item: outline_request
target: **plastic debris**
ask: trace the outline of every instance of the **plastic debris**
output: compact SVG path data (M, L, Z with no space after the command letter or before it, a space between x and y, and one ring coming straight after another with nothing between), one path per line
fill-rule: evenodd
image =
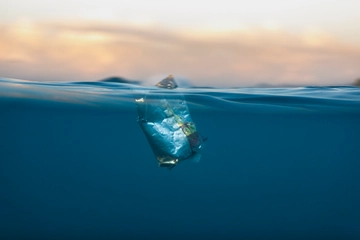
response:
M203 147L203 140L197 131L196 127L191 118L188 107L182 94L172 94L171 90L178 87L172 75L169 76L155 85L160 88L168 89L170 91L164 94L160 93L147 93L137 96L135 100L138 112L138 121L157 159L159 166L171 169L181 162L187 160L198 162L201 156L201 151Z

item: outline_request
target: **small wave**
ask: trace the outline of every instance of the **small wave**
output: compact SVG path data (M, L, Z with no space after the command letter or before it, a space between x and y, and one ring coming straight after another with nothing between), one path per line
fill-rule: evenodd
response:
M165 97L169 96L184 95L189 105L194 108L205 110L219 110L256 113L281 112L322 112L330 111L351 112L360 113L360 88L348 86L313 87L277 88L233 88L229 89L221 88L180 88L173 90L166 90L153 87L148 87L140 86L138 82L110 81L86 82L39 82L4 78L0 78L0 99L2 103L12 101L26 101L31 100L35 101L52 102L91 106L112 107L133 107L134 95L134 90L145 90L150 94L154 94L161 95Z

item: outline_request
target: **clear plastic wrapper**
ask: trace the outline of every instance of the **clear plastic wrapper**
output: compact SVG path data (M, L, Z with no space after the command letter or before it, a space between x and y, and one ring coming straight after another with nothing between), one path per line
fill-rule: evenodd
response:
M170 94L148 93L138 94L135 99L138 112L138 121L156 157L160 167L167 167L171 169L179 163L186 160L199 161L201 156L201 151L203 147L203 140L197 131L195 124L192 120L185 100L183 95L175 94ZM178 86L171 75L155 85L158 87L168 89L170 91Z

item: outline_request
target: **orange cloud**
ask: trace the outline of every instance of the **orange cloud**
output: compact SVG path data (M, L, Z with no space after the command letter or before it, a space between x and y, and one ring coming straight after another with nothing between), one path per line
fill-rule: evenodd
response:
M193 80L195 85L232 86L246 86L261 83L280 84L347 84L360 76L360 46L351 46L323 34L309 34L295 35L279 30L258 29L226 32L176 32L154 27L93 23L60 24L59 23L45 24L24 23L0 26L0 76L36 80L61 81L97 80L112 75L122 76L132 79L145 79L158 74L172 74L183 76Z

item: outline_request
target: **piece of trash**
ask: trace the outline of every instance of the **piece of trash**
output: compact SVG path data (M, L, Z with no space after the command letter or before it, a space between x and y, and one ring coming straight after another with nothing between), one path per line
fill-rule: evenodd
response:
M138 121L156 157L160 167L166 167L170 169L174 167L180 162L187 160L198 162L201 157L201 151L203 147L203 140L197 131L196 127L192 120L186 103L183 95L179 94L170 94L170 90L177 88L177 85L172 75L171 75L159 82L156 86L162 88L169 89L169 92L164 95L160 93L146 93L140 96L136 97L135 101L137 106L138 114Z

